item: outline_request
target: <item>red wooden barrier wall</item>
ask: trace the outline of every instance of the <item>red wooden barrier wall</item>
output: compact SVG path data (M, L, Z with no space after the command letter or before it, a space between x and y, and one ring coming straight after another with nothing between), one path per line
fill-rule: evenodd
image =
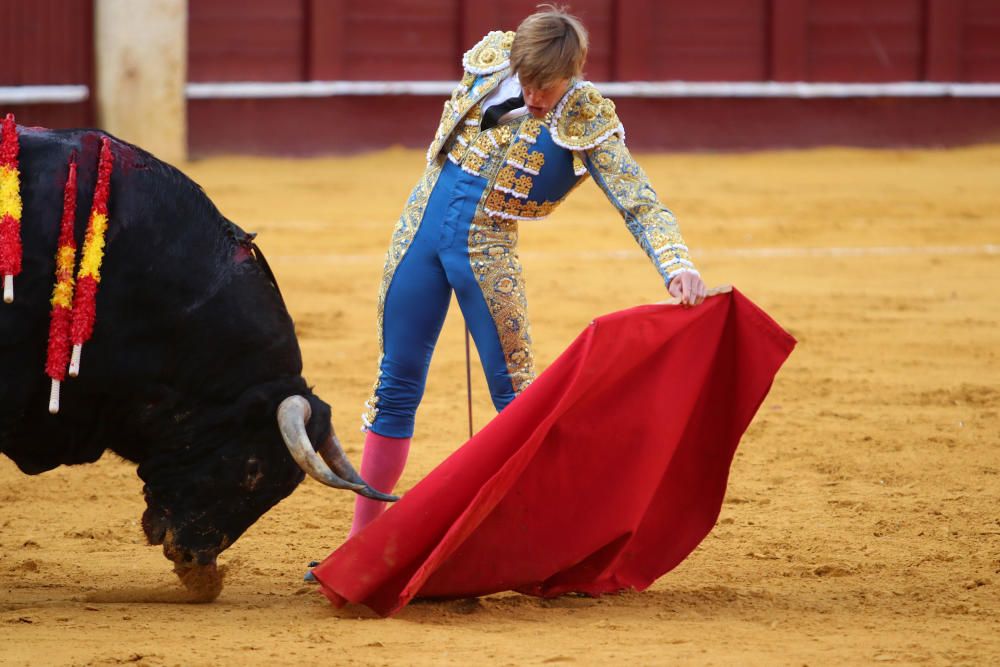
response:
M1000 81L1000 0L640 0L574 0L572 9L590 29L592 45L586 76L599 82L636 80L872 82L937 80L960 81ZM383 0L374 6L367 0L238 0L244 9L236 13L237 0L190 0L190 81L408 80L454 80L461 54L490 29L513 29L536 5L535 0L488 2L469 0Z
M639 0L617 3L617 45L615 75L618 80L760 81L768 79L768 34L771 4L766 0L717 0L713 2L691 2Z
M953 37L953 50L961 53L958 75L960 80L977 81L1000 81L1000 4L995 0L965 0L956 3L959 7L952 6L945 11L943 7L938 10L960 14L957 39ZM936 0L939 5L952 4Z
M570 7L589 27L592 45L585 76L597 82L631 80L866 82L921 81L1000 81L1000 0L573 0ZM297 0L278 12L268 1L252 0L246 19L232 15L204 30L197 27L211 15L226 15L227 0L191 0L191 81L270 80L274 68L303 74L284 80L455 80L459 75L460 55L490 29L511 29L536 6L535 0L488 2L469 0L384 0L374 7L366 0ZM633 147L652 149L744 148L842 143L862 145L943 145L1000 139L1000 99L799 99L617 98ZM387 97L249 100L192 100L188 107L193 152L241 151L298 153L374 148L395 143L423 147L433 130L441 102L436 97ZM260 11L281 27L282 43L256 41ZM225 66L204 60L202 49L222 42L232 50ZM297 35L286 28L295 15L303 21ZM265 47L271 60L270 68L256 66ZM272 130L267 135L258 132L264 123ZM221 39L220 30L239 37ZM199 35L211 44L199 46Z
M595 82L636 80L866 82L917 81L1000 82L1000 0L569 0L570 7L589 27L592 44L586 75ZM490 29L511 29L536 6L536 0L380 0L189 0L189 80L194 82L348 80L454 80L459 76L460 55ZM1000 140L998 99L832 99L617 99L632 142L636 147L726 147L841 142L867 145ZM195 153L241 150L295 152L351 150L395 143L422 145L432 131L441 101L433 97L333 97L259 100L191 100L188 105L191 149ZM93 0L0 0L0 86L35 84L93 84ZM24 122L56 126L87 125L94 121L91 103L7 106ZM271 126L270 140L259 136L262 120ZM401 109L408 122L398 122Z
M75 84L93 86L93 0L0 0L0 87L10 86ZM15 113L19 122L57 127L87 126L94 123L91 102L52 104L0 104L0 111Z
M188 29L189 81L297 81L309 78L308 61L304 38L308 23L307 4L299 0L276 2L272 0L190 0Z

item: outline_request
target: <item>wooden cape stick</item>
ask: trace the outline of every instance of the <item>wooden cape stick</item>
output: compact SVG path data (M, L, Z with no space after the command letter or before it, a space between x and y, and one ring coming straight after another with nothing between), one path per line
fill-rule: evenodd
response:
M467 382L468 419L469 433L470 440L473 435L473 420L472 403L471 380L470 342L470 333L467 322L465 328L465 346L466 360Z

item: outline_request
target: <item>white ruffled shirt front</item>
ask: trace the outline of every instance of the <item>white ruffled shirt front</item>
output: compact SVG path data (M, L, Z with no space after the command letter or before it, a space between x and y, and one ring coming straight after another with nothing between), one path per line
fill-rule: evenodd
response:
M481 108L486 111L492 106L503 102L510 98L518 96L522 94L522 89L517 74L513 74L505 79L492 91L484 98ZM528 113L528 109L525 105L507 112L501 117L498 122L503 123L520 116Z

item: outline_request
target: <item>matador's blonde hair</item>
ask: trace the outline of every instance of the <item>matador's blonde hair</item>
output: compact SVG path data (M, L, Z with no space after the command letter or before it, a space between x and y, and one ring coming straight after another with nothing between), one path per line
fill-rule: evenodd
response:
M564 8L548 4L539 6L540 11L525 18L518 27L511 51L510 59L512 68L522 83L534 87L543 88L560 79L577 77L581 74L588 50L588 34L580 20L566 12Z

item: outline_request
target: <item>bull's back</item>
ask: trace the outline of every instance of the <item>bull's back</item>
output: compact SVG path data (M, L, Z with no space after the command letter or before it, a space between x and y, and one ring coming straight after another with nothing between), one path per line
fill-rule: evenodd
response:
M50 130L19 127L23 252L22 271L15 279L15 302L0 305L0 448L31 473L63 463L94 461L106 447L126 446L114 440L138 437L128 427L129 414L165 396L201 394L218 401L272 375L300 374L301 362L290 319L273 286L249 253L246 235L222 216L198 186L180 172L138 148L112 138L113 165L108 206L108 226L97 299L96 322L91 340L85 343L80 377L64 382L61 412L54 417L47 412L49 380L44 371L57 246L69 160L77 161L77 196L73 230L80 256L96 186L98 158L104 133L94 130ZM30 454L40 448L59 448L58 456Z

